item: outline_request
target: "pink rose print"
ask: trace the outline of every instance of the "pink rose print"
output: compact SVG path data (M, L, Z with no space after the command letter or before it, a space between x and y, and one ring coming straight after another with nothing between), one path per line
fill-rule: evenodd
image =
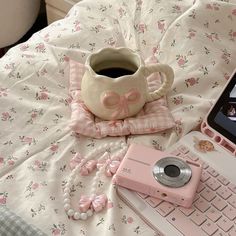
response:
M206 7L208 9L213 9L212 5L211 4L207 4Z
M34 122L37 118L38 117L43 115L43 109L38 109L40 110L36 109L33 109L28 112L30 115L30 117L28 121L26 122L31 124L35 123Z
M5 205L6 203L6 198L2 196L0 196L0 205Z
M185 83L187 87L191 86L195 86L193 85L198 84L199 78L196 78L192 77L187 79L186 78Z
M28 168L33 171L40 171L44 172L42 171L47 171L47 162L43 161L35 160L32 165L31 164Z
M223 52L221 56L221 58L227 63L225 64L229 64L231 58L231 54L226 50L228 49L223 49L222 52Z
M110 46L115 46L116 42L116 41L113 37L109 37L111 38L105 40L105 44L106 43Z
M109 209L113 208L113 202L109 201L107 203L107 209Z
M57 152L59 148L58 143L51 143L50 150L52 153L53 154L57 153Z
M158 30L160 30L162 34L165 30L165 20L160 20L157 22Z
M121 18L126 15L126 11L122 8L120 7L118 10L118 11L120 18Z
M196 36L196 30L190 29L189 29L188 33L189 31L189 33L187 37L187 38L191 39Z
M40 70L36 72L36 73L38 77L43 76L45 76L48 72L46 68L44 68Z
M52 232L53 235L60 235L61 232L60 229L54 229Z
M144 23L140 23L136 25L135 24L135 29L139 34L143 33L141 34L145 33L146 29L147 31L147 25Z
M58 225L54 224L53 223L53 228L52 226L51 231L53 236L56 235L64 235L66 231L65 226L65 224L61 223L57 224Z
M225 73L224 76L225 80L228 80L230 77L231 76L227 73Z
M23 141L24 142L25 142L29 144L31 144L33 139L29 137L25 137Z
M65 55L64 57L64 61L67 62L69 62L70 58L69 57Z
M11 166L15 164L14 160L8 160L8 165L10 165Z
M235 15L236 17L236 9L233 9L232 11L232 15Z
M79 32L77 31L81 31L81 24L77 19L74 23L74 31Z
M27 44L23 44L20 46L20 50L24 52L25 51L29 48L29 45Z
M220 5L220 4L215 3L211 4L207 3L209 4L206 4L206 9L218 11L220 8L219 9Z
M128 217L127 220L127 221L129 224L133 223L133 218L132 217Z
M36 48L35 48L37 52L45 53L46 49L44 44L42 43L38 43L40 44L37 44Z
M128 224L126 223L130 223L129 224L133 223L133 221L134 221L132 217L129 216L129 217L125 215L123 215L122 219L121 217L122 223Z
M44 92L42 92L41 94L40 92L39 100L45 100L49 99L48 94Z
M1 121L10 121L10 122L14 120L15 119L11 117L13 116L8 112L4 112L0 115L2 115L1 119L3 120Z
M50 148L50 151L51 149L54 153L55 152L58 150L58 145L53 144Z
M3 112L2 115L2 120L5 121L9 120L11 116L10 115L8 112Z
M33 112L31 115L31 118L34 119L37 117L37 113Z
M8 90L5 88L0 88L0 97L4 97L8 96Z
M183 97L181 96L176 96L178 97L174 97L172 100L172 102L176 105L182 104L183 102Z
M32 144L36 144L36 140L34 138L25 136L19 136L20 141L25 144L31 145Z
M179 5L174 5L172 8L172 13L181 13L181 9Z
M236 31L234 31L231 29L229 33L230 39L231 41L235 41L236 37Z
M188 65L186 65L188 61L186 56L181 55L177 55L176 58L178 66L182 68L184 68Z
M105 29L105 27L99 24L91 28L91 31L95 31L93 32L98 33L103 29Z
M39 186L39 184L37 183L33 183L32 185L32 189L34 189L34 190L38 188Z
M4 68L7 70L13 70L15 67L15 63L8 63L10 64L6 64Z
M218 34L216 33L209 33L211 34L205 33L205 36L213 42L217 40L219 40Z
M152 50L153 55L156 55L154 54L158 53L159 47L153 47Z
M36 100L48 100L49 98L48 92L49 94L49 92L47 88L43 86L41 86L40 89L40 91L36 93Z
M41 163L39 160L35 160L34 165L38 167L42 164Z
M3 163L4 165L4 158L2 157L0 157L0 167Z
M0 191L0 205L6 205L8 193L6 192L1 193Z

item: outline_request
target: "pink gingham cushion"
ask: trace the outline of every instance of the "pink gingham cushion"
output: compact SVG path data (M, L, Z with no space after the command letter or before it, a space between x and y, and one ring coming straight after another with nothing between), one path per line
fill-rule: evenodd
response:
M101 138L107 136L122 136L132 134L143 134L159 132L174 127L174 121L172 116L167 106L167 103L165 97L159 99L153 102L146 103L143 108L136 116L127 118L123 120L108 121L102 120L92 114L88 109L83 102L81 98L81 92L80 87L82 78L85 71L84 65L70 59L70 94L72 98L71 107L71 120L69 125L71 129L75 132L83 135L92 137L97 138ZM155 73L147 78L149 89L150 91L154 91L159 87L161 78L159 73Z

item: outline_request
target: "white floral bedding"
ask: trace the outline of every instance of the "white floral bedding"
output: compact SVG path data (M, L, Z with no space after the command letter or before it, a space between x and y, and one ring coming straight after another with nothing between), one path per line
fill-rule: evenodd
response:
M86 221L75 221L68 219L63 209L62 196L62 190L70 173L69 162L75 153L79 152L83 155L103 143L113 140L125 140L125 137L113 138L106 138L99 140L73 134L68 127L70 116L69 78L68 63L69 58L82 63L90 53L102 47L112 47L125 46L140 52L144 59L153 55L162 63L166 63L173 67L175 74L175 82L167 97L169 106L176 123L175 128L165 132L146 135L134 135L127 137L127 142L138 142L163 150L177 141L180 137L198 126L202 120L236 66L236 1L182 0L131 0L127 1L117 0L108 1L102 0L85 0L74 6L66 18L52 24L36 34L28 41L11 49L0 61L0 205L5 205L26 221L36 226L48 235L65 235L69 236L78 235L154 235L153 231L131 210L118 198L110 180L105 177L99 182L109 198L108 209L98 214ZM89 191L91 177L81 177L79 184L75 186L73 194L76 198L81 192Z

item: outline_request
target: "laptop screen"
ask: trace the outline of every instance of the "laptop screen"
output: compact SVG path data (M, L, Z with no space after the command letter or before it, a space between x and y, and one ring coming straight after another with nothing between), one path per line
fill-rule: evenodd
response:
M234 73L230 80L227 84L223 92L220 97L215 104L209 114L207 118L207 121L209 125L210 126L229 140L235 144L236 144L236 73Z

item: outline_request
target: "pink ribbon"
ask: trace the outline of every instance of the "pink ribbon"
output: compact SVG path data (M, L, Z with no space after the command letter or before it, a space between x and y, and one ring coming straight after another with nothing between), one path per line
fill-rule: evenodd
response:
M86 163L86 164L82 166L80 170L80 174L83 176L87 176L88 175L96 168L97 162L96 160L91 160L87 162Z
M69 164L71 170L72 170L81 162L82 158L80 154L78 153L77 152L71 160Z
M141 96L140 92L136 89L133 88L123 95L119 95L119 94L113 91L109 91L105 93L101 100L102 104L108 109L116 109L112 114L112 119L116 119L119 115L124 114L127 118L129 115L129 104L137 103L140 100Z
M121 162L118 160L114 160L108 159L104 162L106 163L102 162L101 164L101 162L97 163L97 168L99 168L103 166L104 165L105 165L105 175L108 177L110 177L114 175L119 167L119 166Z
M105 194L100 194L102 195L94 195L90 197L83 195L81 197L79 201L79 209L81 212L85 212L90 208L92 208L95 212L99 212L100 211L105 207L107 202L107 198Z

